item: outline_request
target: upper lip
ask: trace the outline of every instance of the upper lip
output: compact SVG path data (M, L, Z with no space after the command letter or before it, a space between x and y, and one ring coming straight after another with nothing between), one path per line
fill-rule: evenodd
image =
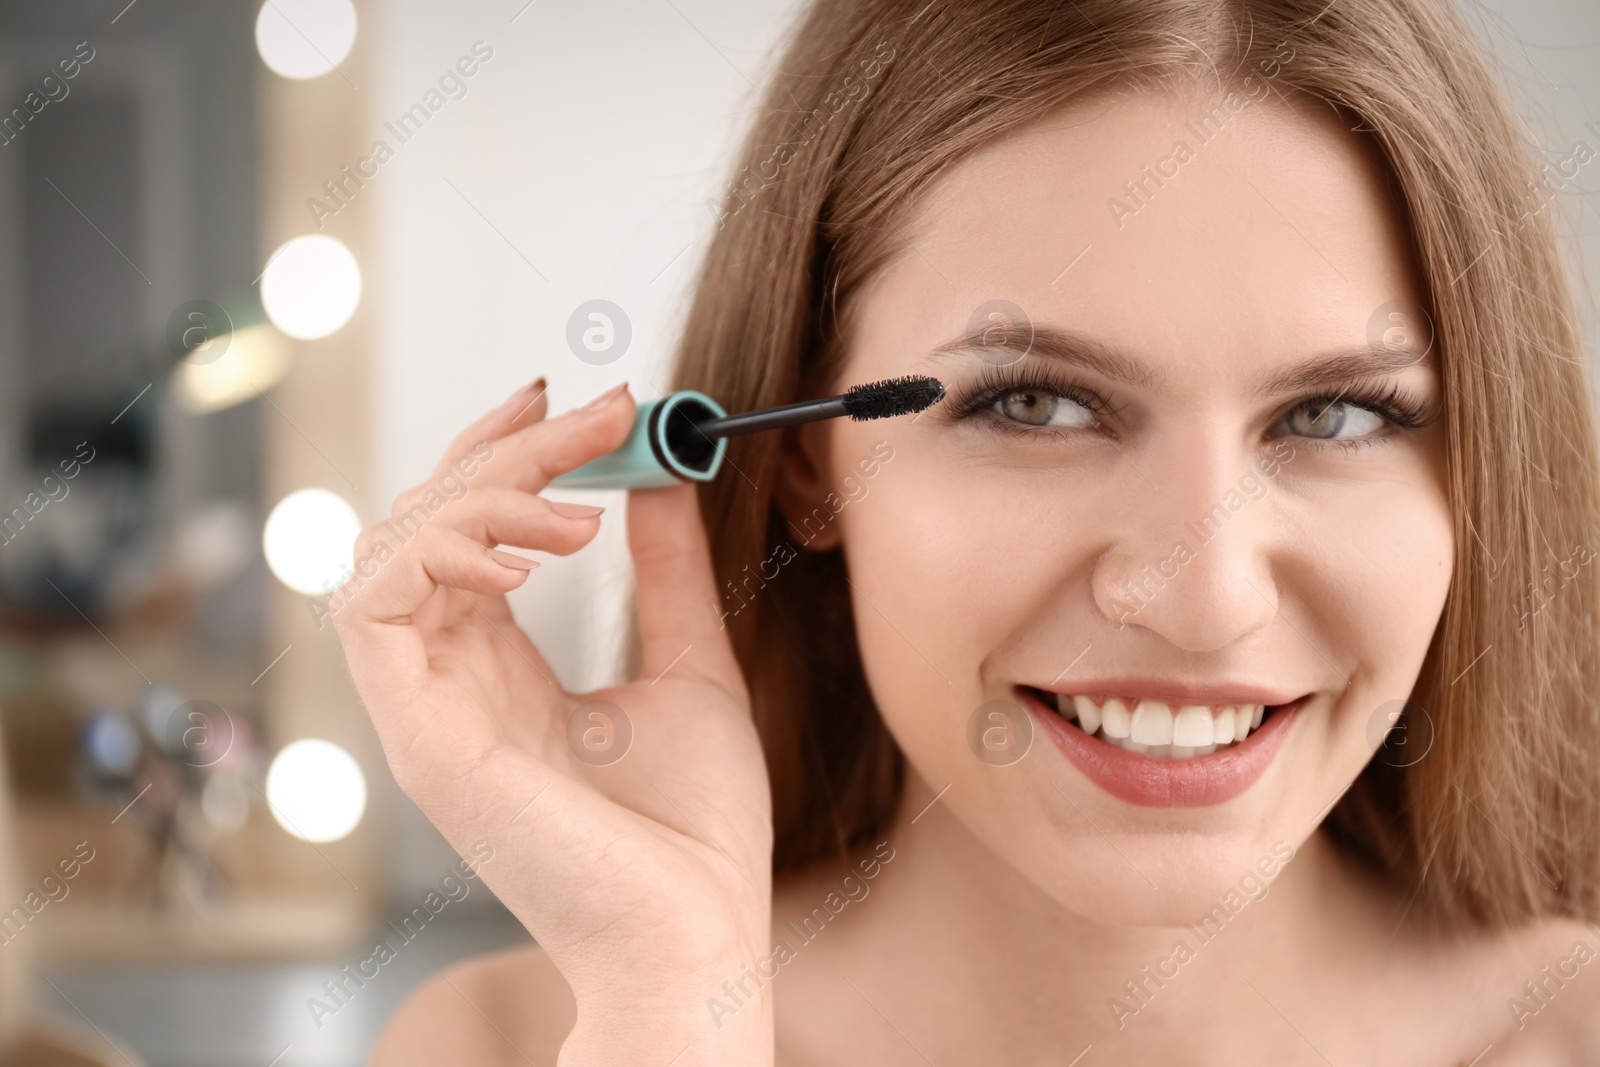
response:
M1152 677L1121 676L1056 682L1034 687L1043 691L1101 699L1115 697L1161 701L1171 706L1260 704L1270 706L1287 704L1307 694L1305 690L1292 690L1277 686L1230 681L1194 682Z

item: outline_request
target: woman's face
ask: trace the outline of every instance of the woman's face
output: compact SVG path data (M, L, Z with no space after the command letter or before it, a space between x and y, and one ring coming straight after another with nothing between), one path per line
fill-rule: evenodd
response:
M842 386L911 373L939 377L949 397L915 419L809 426L782 493L797 545L844 544L862 658L877 704L915 771L966 829L1068 908L1103 921L1174 925L1206 909L1282 843L1297 848L1366 763L1416 679L1444 604L1453 565L1437 360L1408 246L1372 155L1325 107L1290 105L1275 94L1232 111L1221 96L1141 94L1077 102L989 146L952 169L901 234L913 244L859 296ZM1260 727L1233 741L1253 706L1265 704Z

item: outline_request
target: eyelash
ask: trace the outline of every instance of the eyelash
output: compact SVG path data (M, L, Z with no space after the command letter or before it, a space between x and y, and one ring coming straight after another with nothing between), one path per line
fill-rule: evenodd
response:
M990 408L1008 393L1026 390L1036 390L1068 399L1102 416L1115 415L1114 410L1094 391L1049 369L1039 368L1024 372L989 365L976 381L956 386L952 391L949 403L954 418L965 419ZM1024 428L1012 420L1002 419L1010 430L1030 434L1041 431ZM1047 433L1061 434L1060 430L1042 430Z
M976 381L954 387L949 401L953 419L962 420L983 414L1007 394L1018 391L1035 390L1068 399L1105 418L1117 412L1095 391L1050 369L1040 366L1024 372L989 366ZM1336 394L1321 394L1300 398L1282 411L1275 424L1295 410L1308 405L1341 402L1370 411L1400 429L1413 430L1429 426L1437 416L1423 399L1403 392L1398 385L1360 379ZM1005 432L1026 436L1047 434L1059 438L1073 431L1042 427L1031 428L993 412L997 417L990 423ZM1376 445L1382 438L1367 437L1345 440L1304 437L1315 445L1352 452Z

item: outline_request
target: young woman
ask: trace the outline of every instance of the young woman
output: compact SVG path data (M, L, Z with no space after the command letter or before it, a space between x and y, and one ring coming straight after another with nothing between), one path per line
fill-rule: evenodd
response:
M584 695L563 692L503 600L535 564L496 545L570 554L607 519L536 495L552 477L620 444L637 405L624 387L555 417L536 382L463 431L435 474L479 448L473 489L397 550L375 525L358 550L387 560L336 618L354 676L399 782L464 856L486 840L496 857L480 874L539 944L455 968L412 998L381 1040L375 1063L747 1064L1572 1064L1600 1062L1600 788L1593 549L1600 509L1591 395L1541 178L1520 130L1449 0L816 0L792 37L730 185L681 348L676 381L746 411L905 373L937 376L950 395L923 415L878 423L833 422L734 440L727 471L709 486L633 493L626 514L637 582L638 655L626 683ZM622 758L598 760L580 738L589 727L632 734Z

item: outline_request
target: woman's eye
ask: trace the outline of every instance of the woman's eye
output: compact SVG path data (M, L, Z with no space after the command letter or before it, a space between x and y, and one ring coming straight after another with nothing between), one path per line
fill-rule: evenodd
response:
M1346 439L1363 437L1382 429L1386 420L1374 412L1349 402L1340 400L1328 401L1319 399L1304 402L1290 411L1285 420L1290 432L1300 436L1321 439Z
M1029 388L1012 389L995 400L994 410L1012 420L1027 425L1044 427L1085 428L1093 426L1094 414L1080 403L1051 392Z

